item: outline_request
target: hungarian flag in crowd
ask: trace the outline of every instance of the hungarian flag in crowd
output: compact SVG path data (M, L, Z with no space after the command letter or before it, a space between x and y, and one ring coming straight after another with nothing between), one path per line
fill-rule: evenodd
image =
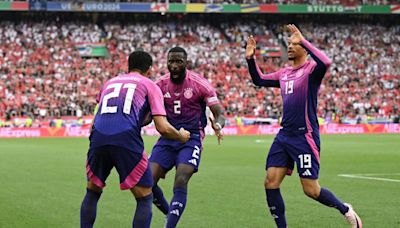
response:
M81 57L106 57L108 54L108 50L105 43L80 43L75 45Z
M260 51L260 54L264 56L271 57L281 57L281 48L278 46L264 46L266 47L262 47Z

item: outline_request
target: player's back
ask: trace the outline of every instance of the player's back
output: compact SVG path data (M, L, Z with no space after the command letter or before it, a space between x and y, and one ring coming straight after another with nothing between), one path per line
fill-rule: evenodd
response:
M143 150L143 141L141 137L141 124L148 113L150 109L148 101L148 95L151 89L156 87L152 81L138 73L131 73L117 76L107 81L104 85L98 98L99 108L94 120L93 131L90 137L91 142L91 146L115 145L125 147L141 153Z

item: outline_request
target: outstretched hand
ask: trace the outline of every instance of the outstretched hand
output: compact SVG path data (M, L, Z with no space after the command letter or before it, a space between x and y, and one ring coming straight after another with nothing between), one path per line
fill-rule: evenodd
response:
M250 35L247 40L246 49L246 58L249 59L253 57L255 53L256 46L256 42L253 36L251 35Z
M218 143L220 146L222 139L223 141L223 137L221 126L216 124L215 120L210 117L209 118L209 119L211 123L211 125L214 131L216 136L217 136Z
M296 43L296 44L300 43L302 39L304 39L303 35L302 34L298 28L293 24L288 24L286 27L288 28L290 33L291 33L291 37L290 40L292 43Z

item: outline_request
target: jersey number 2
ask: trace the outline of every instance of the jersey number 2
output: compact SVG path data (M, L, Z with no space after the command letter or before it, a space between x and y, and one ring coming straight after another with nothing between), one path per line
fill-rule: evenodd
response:
M181 114L181 101L179 100L175 100L174 103L174 113L177 114Z
M115 83L107 86L106 89L112 89L114 90L110 93L106 94L103 98L102 103L101 114L106 113L116 113L117 111L117 106L108 106L108 101L109 99L119 97L121 88L127 88L127 90L124 102L123 111L126 114L130 114L133 98L134 93L137 85L135 84L129 83L125 84L121 83Z

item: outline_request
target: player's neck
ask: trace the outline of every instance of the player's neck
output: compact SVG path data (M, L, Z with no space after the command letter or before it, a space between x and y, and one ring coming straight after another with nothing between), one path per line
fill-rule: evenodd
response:
M141 70L134 68L136 69L132 69L129 71L129 75L131 73L138 73L144 76L148 75L147 74L146 72L142 72Z
M292 67L295 68L296 68L302 65L306 62L307 58L307 56L305 55L303 56L299 56L299 57L292 60Z

